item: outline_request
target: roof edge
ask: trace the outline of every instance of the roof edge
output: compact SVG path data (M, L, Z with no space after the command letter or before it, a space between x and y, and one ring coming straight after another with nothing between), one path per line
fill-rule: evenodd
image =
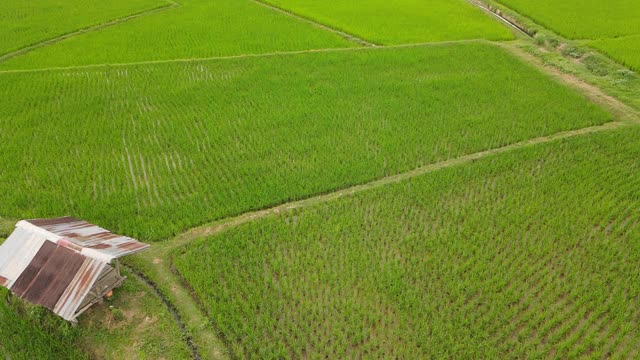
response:
M40 235L53 242L57 243L62 237L46 230L31 223L27 220L21 220L15 225L16 229L18 227L31 231Z

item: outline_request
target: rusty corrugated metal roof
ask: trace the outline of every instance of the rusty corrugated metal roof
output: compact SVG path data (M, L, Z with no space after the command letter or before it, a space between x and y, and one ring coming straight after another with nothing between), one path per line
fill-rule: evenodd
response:
M98 260L91 258L86 258L77 272L71 282L62 295L53 309L54 313L68 320L72 319L93 285L103 271L108 265Z
M66 217L57 219L20 221L16 226L16 230L0 246L0 285L10 289L16 295L29 301L46 307L67 320L74 320L78 310L85 300L89 292L105 269L112 269L108 264L112 259L145 249L147 245L130 238L113 234L97 226L75 219Z
M85 259L85 257L69 249L56 245L48 241L42 246L42 250L50 244L53 244L53 250L44 258L44 262L36 269L37 273L32 276L25 271L15 283L12 290L15 294L33 303L44 306L52 310L57 303L61 296L73 279L77 271ZM29 284L23 289L17 288L23 278L27 273ZM32 264L36 262L34 257Z
M54 235L51 240L62 244L68 247L78 246L82 248L81 253L91 257L109 260L138 252L144 250L150 246L129 237L114 234L98 226L70 217L63 217L51 219L35 219L18 222L18 227L28 227L29 224L41 229Z
M41 244L39 248L33 257L15 278L10 278L11 273L0 270L0 285L7 287L17 296L35 304L46 307L67 320L73 320L77 310L98 277L108 264L102 260L88 257L78 252L48 240L41 242L32 237L19 238L13 236L9 248L14 248L16 243L21 241L27 248L33 248L30 243ZM18 266L5 266L17 262L21 262L21 258L15 258L4 264L6 269L14 269ZM6 241L0 248L0 253L4 253Z
M30 263L40 249L42 245L47 239L39 235L22 228L17 228L5 241L0 248L0 275L7 279L3 286L7 287L11 287L14 282Z

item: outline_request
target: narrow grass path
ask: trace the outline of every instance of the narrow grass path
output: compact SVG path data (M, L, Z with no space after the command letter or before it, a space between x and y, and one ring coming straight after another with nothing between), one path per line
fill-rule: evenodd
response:
M141 282L148 286L153 293L161 300L163 305L165 306L172 316L175 322L183 335L183 339L192 355L193 359L198 360L202 359L197 347L194 343L192 338L188 334L184 322L172 303L167 300L157 287L155 283L148 279L145 274L142 273L137 270L126 265L123 265L129 272Z
M441 46L454 44L475 43L495 44L500 43L482 39L466 39L464 40L457 40L434 42L405 44L384 46L366 47L336 48L328 48L261 53L209 57L199 58L182 58L163 60L152 60L135 62L119 63L109 63L85 65L40 68L36 69L26 69L0 70L0 74L9 73L29 73L53 71L86 69L99 68L136 66L171 63L191 63L234 59L272 57L277 56L291 56L300 54L315 53L350 52L356 51L392 49L435 46ZM509 40L510 43L515 40Z
M117 25L130 20L141 17L165 11L179 6L181 5L171 0L165 0L166 4L160 6L155 8L136 13L123 17L108 21L104 23L88 27L49 39L11 52L0 55L0 62L4 61L17 56L27 53L36 49L48 46L69 38L77 36L85 33L102 30L102 29Z

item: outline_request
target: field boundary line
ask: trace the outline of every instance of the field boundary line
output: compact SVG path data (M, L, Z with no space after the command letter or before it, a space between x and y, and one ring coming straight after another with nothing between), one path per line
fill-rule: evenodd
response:
M134 19L169 10L180 6L180 4L172 0L163 0L167 3L154 8L115 19L96 25L91 26L64 34L56 37L33 44L5 54L0 55L0 62L19 56L40 48L48 46L72 37L114 26L128 21Z
M493 10L480 1L476 0L467 0L470 4L479 8L490 15L496 18L500 21L504 23L513 29L529 38L533 38L533 36L526 31L526 29L504 17L498 12Z
M418 47L445 46L455 44L476 43L495 44L500 42L494 42L482 39L465 39L463 40L456 40L436 42L415 43L395 45L368 47L325 48L289 51L279 51L263 53L233 55L196 58L182 58L162 60L151 60L134 62L118 63L108 63L70 66L53 67L30 69L14 69L0 70L0 74L27 73L31 73L52 71L75 70L98 68L122 67L161 64L174 63L191 63L249 58L273 57L284 56L292 56L305 54L341 52L362 51L367 51L391 49L397 49Z
M439 170L476 161L494 155L500 154L534 145L547 143L563 139L607 131L629 126L635 126L639 124L615 120L601 125L597 125L571 130L564 131L549 135L526 140L499 147L486 150L418 167L412 170L381 178L365 183L294 201L281 204L260 210L246 212L236 216L223 219L187 230L171 239L153 246L151 251L142 253L143 258L147 254L153 254L153 248L169 248L174 249L185 245L194 239L212 235L226 229L240 225L247 222L288 211L330 201L365 191L378 188L427 174Z
M355 35L321 23L310 18L272 4L266 2L262 0L250 0L253 2L261 6L289 17L302 21L320 29L331 32L347 40L366 47L374 47L379 45L359 37Z
M640 112L632 107L624 103L613 96L607 94L602 89L568 73L563 72L554 67L545 65L540 59L528 53L514 44L500 43L496 45L504 49L517 58L530 65L547 75L565 85L577 90L591 101L604 107L616 117L617 121L640 124Z

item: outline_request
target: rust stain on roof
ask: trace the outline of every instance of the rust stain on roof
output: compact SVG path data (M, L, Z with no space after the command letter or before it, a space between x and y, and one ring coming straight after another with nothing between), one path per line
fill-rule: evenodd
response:
M108 265L98 260L86 257L80 268L75 274L71 282L62 295L53 309L55 313L68 320L72 319L76 311L87 295L89 291L104 269Z
M63 217L52 219L39 219L25 220L29 223L53 234L76 245L101 252L108 257L117 258L137 252L146 249L148 245L137 241L131 238L114 234L100 227L72 217Z
M87 298L89 292L105 269L112 269L108 264L113 259L146 249L148 245L128 237L117 235L95 225L70 217L50 219L38 219L19 222L11 235L0 247L0 285L8 288L16 295L33 303L44 306L67 320L74 320L80 307Z
M46 263L48 259L53 253L57 247L55 243L46 240L42 245L34 257L16 280L11 289L13 293L20 297L23 297L42 268Z

